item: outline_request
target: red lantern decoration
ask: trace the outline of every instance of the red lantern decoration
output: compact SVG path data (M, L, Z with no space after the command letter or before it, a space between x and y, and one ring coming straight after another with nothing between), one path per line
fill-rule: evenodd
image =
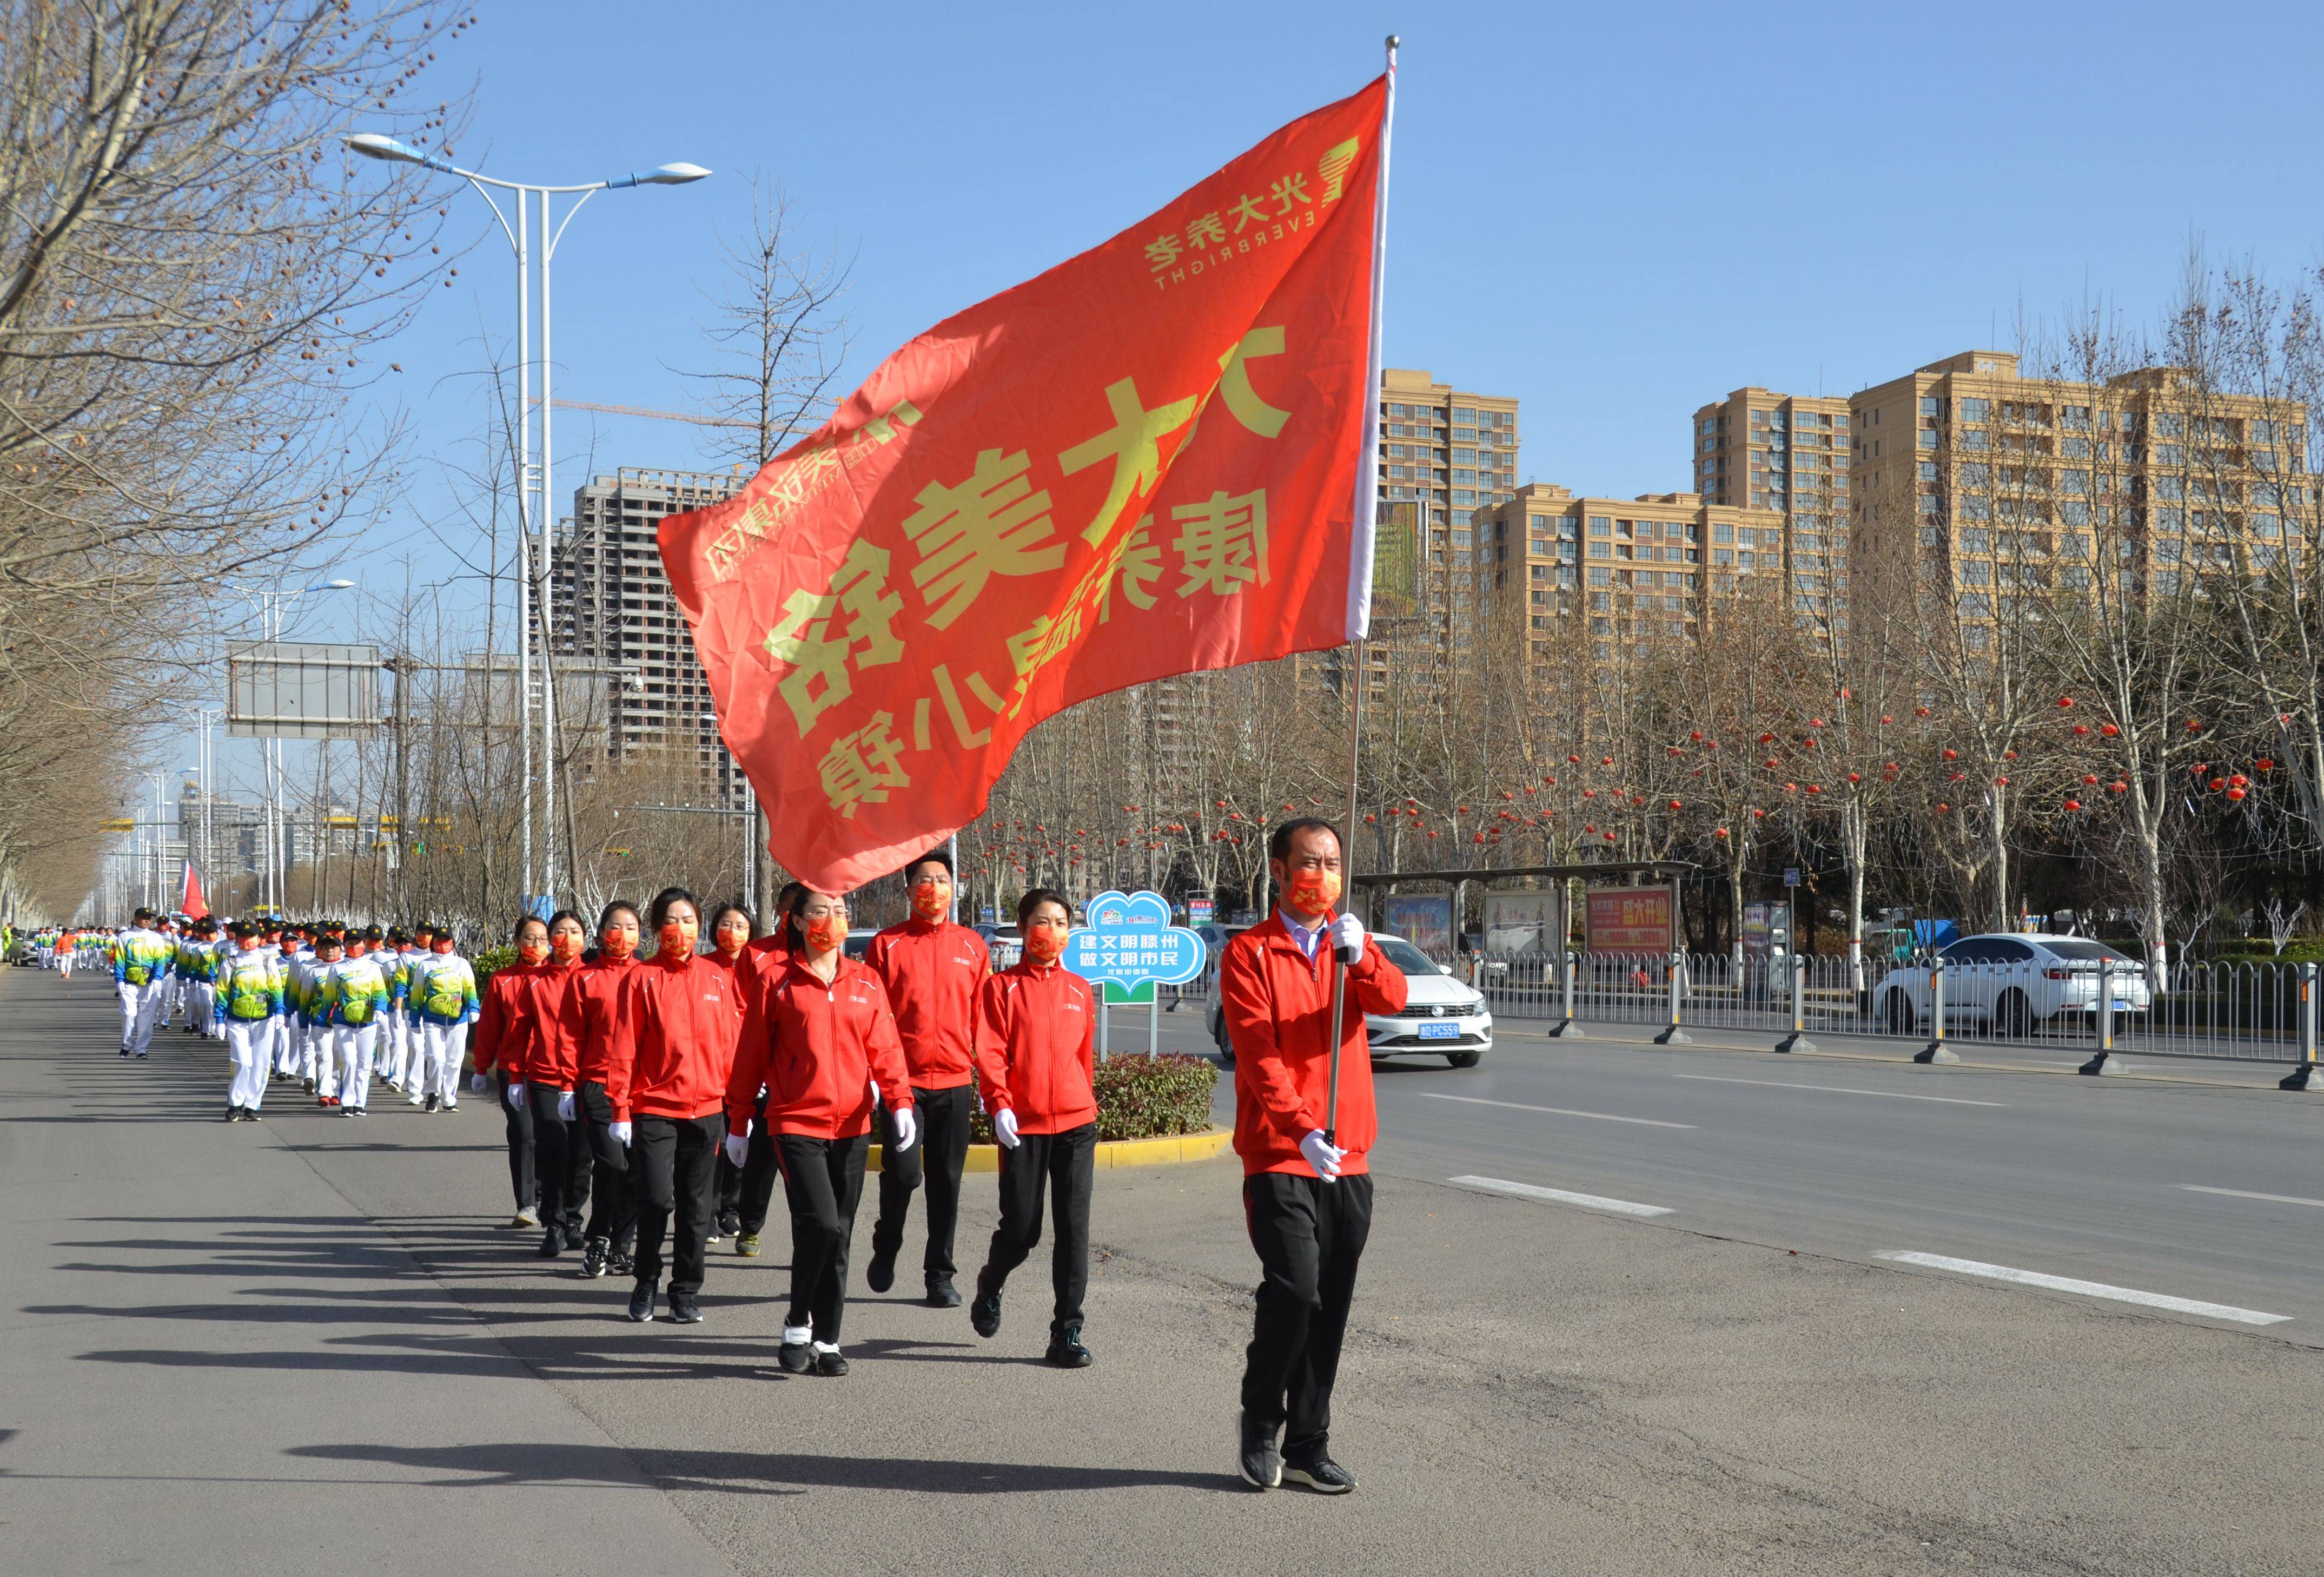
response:
M1915 715L1925 718L1932 715L1932 709L1926 706L1922 706L1915 709Z
M2083 807L2079 800L2069 798L2064 803L2063 808L2070 812L2078 812Z
M2086 785L2096 785L2099 780L2095 774L2084 774L2081 780Z
M2078 724L2073 726L2072 733L2077 736L2087 736L2090 732L2089 728L2084 724Z
M1996 785L2006 787L2009 785L2011 779L2006 775L1999 775L1995 779Z
M1715 837L1720 840L1728 839L1729 835L1728 828L1722 826L1716 829Z
M1679 800L1674 798L1668 801L1668 808L1672 811L1679 811L1683 809L1683 803Z
M2214 778L2209 780L2208 786L2212 792L2218 792L2225 790L2227 787L2226 780L2220 778Z
M2227 798L2232 801L2239 801L2246 796L2247 790L2242 788L2231 788L2227 790Z
M2099 732L2102 736L2109 738L2116 737L2121 733L2117 725L2110 722L2100 724Z
M1937 812L1941 815L1950 813L1950 807L1948 803L1940 802L1936 807Z
M2243 788L2248 784L2249 780L2245 775L2239 773L2229 775L2228 781L2231 787Z
M2256 770L2262 772L2271 772L2275 763L2272 758L2262 758L2255 761L2255 765Z
M2074 705L2073 697L2069 696L2061 696L2056 705L2062 709L2071 708Z
M1942 760L1950 761L1958 760L1958 752L1951 748L1945 748L1942 752Z

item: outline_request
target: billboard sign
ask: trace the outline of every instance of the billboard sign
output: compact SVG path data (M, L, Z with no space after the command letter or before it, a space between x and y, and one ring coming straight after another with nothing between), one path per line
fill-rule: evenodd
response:
M233 737L335 739L367 737L381 725L378 650L374 646L256 641L231 643L227 649L227 726Z
M1442 961L1450 958L1454 952L1450 895L1389 895L1384 899L1384 929L1406 938L1433 958Z
M1545 890L1486 893L1484 899L1484 951L1490 954L1545 952L1553 949L1557 927L1557 893Z
M1098 894L1084 905L1084 924L1069 934L1062 966L1088 981L1106 1003L1153 1002L1157 984L1183 984L1202 975L1205 955L1204 942L1193 930L1170 924L1170 908L1161 896L1148 890L1130 893L1111 890Z
M1665 955L1674 949L1675 909L1671 888L1595 889L1586 894L1585 920L1585 949L1593 953L1649 953Z

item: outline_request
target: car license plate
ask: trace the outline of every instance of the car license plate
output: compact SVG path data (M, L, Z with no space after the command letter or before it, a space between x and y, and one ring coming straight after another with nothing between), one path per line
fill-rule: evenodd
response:
M1447 1022L1426 1022L1419 1025L1417 1032L1420 1038L1425 1040L1436 1040L1457 1039L1460 1034L1460 1028L1457 1024Z
M2113 1003L2113 1010L2119 1012L2135 1010L2135 1005L2126 1000L2116 999Z

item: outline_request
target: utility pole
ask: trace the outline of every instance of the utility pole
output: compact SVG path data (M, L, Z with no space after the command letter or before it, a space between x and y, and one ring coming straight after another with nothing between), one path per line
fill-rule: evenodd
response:
M420 665L408 655L400 654L383 664L394 677L392 726L393 770L395 779L396 818L392 891L395 914L408 918L410 885L405 865L412 843L410 818L409 762L410 685Z

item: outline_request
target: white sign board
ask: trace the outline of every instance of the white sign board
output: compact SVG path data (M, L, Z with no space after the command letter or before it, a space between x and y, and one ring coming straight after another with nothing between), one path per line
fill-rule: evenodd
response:
M228 646L228 733L235 737L333 739L365 737L382 724L379 687L380 659L376 648L367 645L265 642L239 642Z

